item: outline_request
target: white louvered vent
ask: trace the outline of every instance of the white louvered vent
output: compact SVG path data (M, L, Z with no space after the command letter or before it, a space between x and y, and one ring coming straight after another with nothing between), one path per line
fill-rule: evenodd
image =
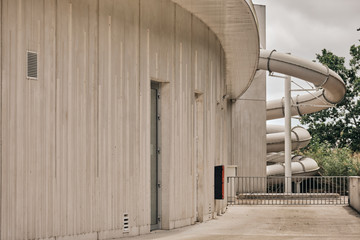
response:
M129 233L129 217L128 213L124 213L123 218L123 232L125 233Z
M30 79L37 80L38 78L38 55L36 52L28 51L27 52L27 78Z

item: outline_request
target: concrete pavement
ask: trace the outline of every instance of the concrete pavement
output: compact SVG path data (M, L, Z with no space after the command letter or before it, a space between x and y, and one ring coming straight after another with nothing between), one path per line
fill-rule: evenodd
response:
M281 240L289 239L293 240L304 239L310 240L321 239L347 239L360 240L360 215L349 207L345 206L231 206L223 216L218 216L215 220L179 229L168 231L157 231L150 234L126 239L135 240L143 240L152 239L173 240L177 239L182 240L216 240L233 240L237 239L252 240L258 239Z

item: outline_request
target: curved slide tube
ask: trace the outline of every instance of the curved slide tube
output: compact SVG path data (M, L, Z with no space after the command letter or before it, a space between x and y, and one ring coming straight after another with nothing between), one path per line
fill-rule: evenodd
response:
M330 107L342 100L346 91L345 84L339 75L325 66L314 62L295 57L290 55L267 50L261 50L258 69L267 70L271 72L276 72L302 79L314 84L318 88L323 88L314 93L309 93L292 98L292 102L297 106L292 106L292 116L313 113ZM267 120L275 119L284 117L284 105L282 99L267 102Z
M282 151L284 150L285 138L285 130L283 126L273 125L268 125L267 128L266 143L267 141L267 153L278 152ZM299 126L292 128L291 132L292 150L297 150L305 147L310 143L311 139L309 132L305 129Z
M331 107L342 100L346 92L345 84L339 75L325 66L317 63L274 51L265 50L261 50L258 69L265 70L272 72L276 72L302 79L314 84L318 90L316 92L299 95L292 99L293 105L291 111L291 116L302 115L312 113ZM267 166L267 176L284 175L284 159L284 154L279 152L284 150L284 141L285 135L283 126L269 125L267 128L267 162L277 163ZM291 168L294 175L299 174L305 175L308 174L315 174L319 168L315 160L306 157L296 156L292 158ZM303 148L310 142L311 137L307 130L301 127L294 127L291 132L292 146L292 150ZM270 120L284 117L284 103L283 99L278 99L267 102L267 120Z
M319 169L318 165L317 164L313 159L302 156L297 155L292 157L291 167L292 171L292 175L303 175L301 176L308 175L312 175L316 174ZM277 163L279 164L275 164L267 166L267 171L266 169L267 176L284 176L285 172L285 164L283 163Z
M284 126L274 125L267 125L267 162L272 165L267 166L267 176L283 176L285 172L285 164L284 166L285 156L283 151L284 149L285 140L284 131L285 131ZM315 160L308 158L300 156L293 156L291 166L293 176L294 175L312 175L316 173L319 168ZM291 131L292 151L300 149L306 147L309 143L311 139L311 136L307 130L299 126L295 126ZM272 164L277 163L279 164Z

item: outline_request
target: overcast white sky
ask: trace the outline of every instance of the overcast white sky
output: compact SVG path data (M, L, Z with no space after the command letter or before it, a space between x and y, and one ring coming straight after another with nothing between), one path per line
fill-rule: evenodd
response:
M346 57L347 62L349 59L349 49L352 44L360 44L360 31L356 31L360 26L360 0L253 0L254 4L259 4L266 5L267 13L267 49L275 49L280 52L289 52L293 55L312 60L316 58L316 53L320 53L323 48L330 50L339 56ZM267 99L269 100L283 97L283 83L281 79L268 78L267 91ZM280 120L271 123L280 123L284 120Z

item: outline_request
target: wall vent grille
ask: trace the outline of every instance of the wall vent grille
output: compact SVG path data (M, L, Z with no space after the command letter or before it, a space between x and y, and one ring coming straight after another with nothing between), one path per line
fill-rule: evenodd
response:
M123 232L125 233L129 233L129 215L128 213L124 213L123 218Z
M30 79L37 80L38 78L38 53L30 51L27 51L27 78Z
M212 206L210 202L209 204L209 213L208 211L209 215L209 220L212 219Z

